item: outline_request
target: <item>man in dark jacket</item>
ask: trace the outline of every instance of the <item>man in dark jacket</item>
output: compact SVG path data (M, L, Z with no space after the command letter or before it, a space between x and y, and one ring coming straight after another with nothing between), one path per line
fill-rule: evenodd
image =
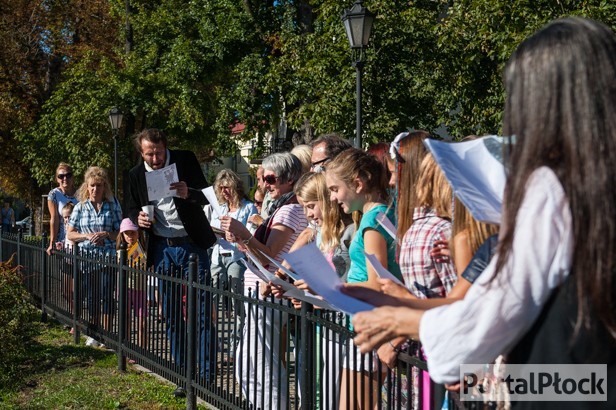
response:
M186 279L190 254L198 255L198 281L203 284L210 280L209 268L210 264L207 251L217 240L203 211L203 205L208 203L201 190L209 186L194 153L189 151L167 149L167 138L162 131L155 129L146 129L135 136L135 145L143 158L142 162L129 171L129 187L127 209L129 218L145 231L147 240L147 265L157 270L162 269L163 275L174 276L171 266L181 267ZM185 366L186 321L184 314L185 294L182 290L182 286L167 280L160 280L159 285L167 327L167 336L170 340L172 356L177 365ZM215 367L210 362L215 359L212 351L214 338L211 320L211 299L200 293L198 300L198 319L197 328L199 335L198 369L200 376L208 378L213 375ZM171 183L168 189L175 190L175 195L158 199L150 200L148 192L160 187L148 187L146 181L146 173L167 167L175 163L179 182ZM182 396L186 393L181 386L174 391L177 396ZM142 209L145 205L150 205L151 216Z

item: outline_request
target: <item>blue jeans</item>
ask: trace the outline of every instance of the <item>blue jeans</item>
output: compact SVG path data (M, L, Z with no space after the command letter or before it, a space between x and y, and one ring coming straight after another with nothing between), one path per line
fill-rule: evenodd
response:
M165 280L161 280L159 284L167 328L167 337L171 346L171 354L175 363L182 369L186 369L186 326L187 312L185 308L186 298L186 287L180 284ZM176 269L181 269L186 280L188 276L189 255L193 253L198 254L198 276L197 280L199 284L209 284L211 280L209 270L210 264L207 251L192 243L186 243L179 246L168 246L164 240L156 240L154 247L154 265L157 271L162 269L162 274L171 277L176 277ZM199 376L208 379L213 376L216 361L215 352L215 329L211 319L212 315L212 307L211 294L199 289L197 293L197 320L196 327L198 338L197 366Z

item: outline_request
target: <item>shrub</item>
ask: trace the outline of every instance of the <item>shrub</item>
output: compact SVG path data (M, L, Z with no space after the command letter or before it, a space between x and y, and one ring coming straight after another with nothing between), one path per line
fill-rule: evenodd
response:
M0 347L0 385L5 384L15 376L20 360L29 340L35 335L36 327L32 320L36 311L23 284L23 280L19 267L13 267L13 257L8 261L0 262Z

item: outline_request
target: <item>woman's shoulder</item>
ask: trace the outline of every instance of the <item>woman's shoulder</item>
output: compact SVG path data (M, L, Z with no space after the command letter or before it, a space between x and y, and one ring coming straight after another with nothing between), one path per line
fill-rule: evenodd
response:
M61 192L58 187L51 189L48 194L48 201L58 202L57 201L57 197Z

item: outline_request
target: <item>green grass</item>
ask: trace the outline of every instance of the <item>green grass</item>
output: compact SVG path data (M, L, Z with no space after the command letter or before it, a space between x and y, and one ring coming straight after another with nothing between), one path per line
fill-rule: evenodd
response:
M95 348L73 344L71 335L56 322L39 323L40 333L28 347L27 352L17 366L16 377L8 385L0 386L0 409L186 409L185 399L177 399L172 394L175 387L148 374L135 369L128 365L126 373L117 370L117 358L114 353Z

